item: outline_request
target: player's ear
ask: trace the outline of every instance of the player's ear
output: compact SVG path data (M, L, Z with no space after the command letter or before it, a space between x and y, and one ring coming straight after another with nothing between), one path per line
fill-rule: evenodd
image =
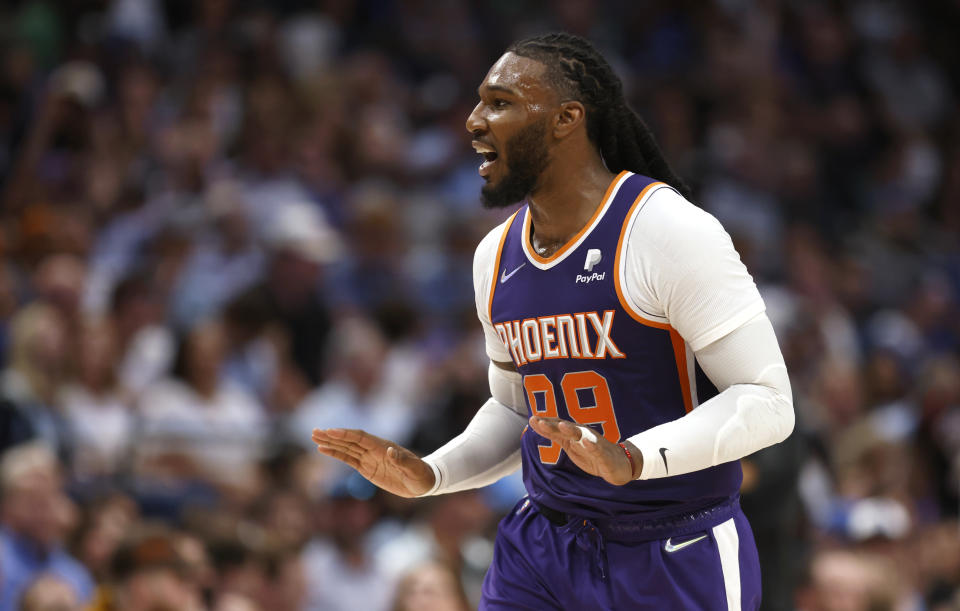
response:
M585 109L582 103L578 101L569 101L561 103L560 108L555 120L554 129L554 138L561 139L573 132L582 124L585 119Z

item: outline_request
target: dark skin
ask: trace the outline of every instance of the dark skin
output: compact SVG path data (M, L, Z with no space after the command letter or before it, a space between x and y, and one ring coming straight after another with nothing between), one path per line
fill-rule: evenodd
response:
M497 152L497 159L482 173L490 185L502 180L508 171L507 143L514 134L533 123L546 121L545 144L550 160L528 197L533 229L531 243L541 256L549 257L576 235L592 217L614 177L604 165L597 149L587 137L584 106L578 101L563 100L545 77L545 65L535 60L507 53L495 63L478 89L480 101L467 119L466 127L474 139L474 147ZM378 487L400 496L415 497L434 487L433 469L412 452L396 444L360 430L334 429L313 429L312 438L319 452L345 462ZM579 468L614 485L623 485L633 480L642 471L642 454L629 442L624 442L632 457L632 462L620 446L598 435L583 437L581 428L567 420L534 416L529 419L529 427L540 435L557 443ZM515 364L495 362L496 367L516 372Z

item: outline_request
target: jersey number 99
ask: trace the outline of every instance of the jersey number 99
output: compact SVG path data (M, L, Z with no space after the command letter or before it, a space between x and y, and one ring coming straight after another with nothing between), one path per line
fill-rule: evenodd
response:
M613 443L620 442L620 432L613 406L607 379L595 371L567 372L562 379L560 385L567 411L571 419L581 425L600 424L604 438ZM543 374L524 375L523 383L532 412L540 417L559 417L556 394L553 383ZM549 441L545 444L540 444L539 451L541 462L547 464L556 464L562 450L559 444ZM592 392L592 404L584 405L581 399L581 393Z

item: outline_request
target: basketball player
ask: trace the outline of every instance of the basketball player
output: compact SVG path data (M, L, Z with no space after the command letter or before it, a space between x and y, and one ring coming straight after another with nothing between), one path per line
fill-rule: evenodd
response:
M647 127L626 104L620 82L602 56L584 39L565 34L550 34L515 43L492 67L479 89L480 100L465 124L482 161L483 201L491 208L526 203L478 245L474 267L476 304L486 337L491 395L462 434L423 460L393 443L356 430L313 430L319 452L340 459L385 490L410 498L486 486L521 466L528 494L500 524L492 564L484 582L481 609L757 609L760 602L760 568L750 528L738 505L742 457L788 437L794 424L790 385L780 350L759 293L719 222L685 199L686 189L662 157Z

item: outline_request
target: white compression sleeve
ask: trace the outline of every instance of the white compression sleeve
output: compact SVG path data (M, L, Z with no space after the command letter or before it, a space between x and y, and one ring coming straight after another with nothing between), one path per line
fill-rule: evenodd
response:
M643 455L643 466L639 479L649 479L684 474L738 459L783 440L793 431L794 415L790 383L773 328L765 314L759 314L736 330L695 352L698 362L720 393L679 419L659 425L629 438Z
M520 439L528 421L524 404L522 384L519 373L506 371L491 363L489 373L490 385L493 396L482 406L463 432L445 445L423 459L434 471L435 483L433 488L420 496L426 496L453 492L486 486L515 471L521 464Z

